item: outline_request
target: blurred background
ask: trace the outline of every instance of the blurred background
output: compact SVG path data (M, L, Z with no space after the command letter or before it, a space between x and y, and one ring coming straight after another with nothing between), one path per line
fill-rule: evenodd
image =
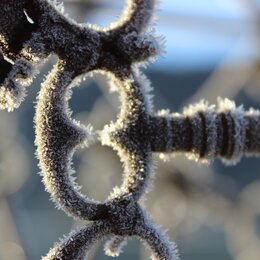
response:
M155 111L167 108L174 112L182 110L185 105L205 99L215 104L218 96L227 97L236 101L237 105L243 104L246 109L252 107L260 109L260 0L161 0L160 9L157 14L156 34L166 37L166 54L148 67L145 72L152 82ZM218 158L209 166L190 161L184 156L175 156L171 155L166 163L156 157L157 163L156 177L154 188L148 195L144 203L156 222L168 230L168 234L178 245L182 260L232 260L260 260L260 158L244 158L235 166L225 166ZM33 119L36 97L43 79L56 61L53 56L41 69L41 73L28 90L28 97L18 110L11 113L0 110L0 260L30 260L39 259L46 254L56 241L75 227L84 225L85 223L76 222L55 208L42 184L35 155ZM109 148L96 144L87 149L78 151L74 157L74 167L83 193L92 198L103 201L110 192L113 186L121 182L122 169L117 155ZM86 125L90 123L97 130L116 118L119 111L119 100L115 93L110 94L107 79L98 75L93 78L89 78L74 90L70 105L74 117ZM66 0L64 4L66 12L78 22L87 22L106 27L118 18L125 4L123 0L110 1L102 0ZM119 259L148 259L149 252L137 239L132 239ZM92 248L90 259L101 260L110 259L103 252L103 243Z

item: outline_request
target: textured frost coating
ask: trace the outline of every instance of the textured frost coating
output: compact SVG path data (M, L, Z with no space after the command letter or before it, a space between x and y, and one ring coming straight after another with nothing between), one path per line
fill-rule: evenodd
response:
M73 179L72 175L73 171L71 168L71 158L75 149L77 146L87 144L87 140L92 138L91 133L88 129L81 126L76 122L69 119L69 111L67 106L66 95L67 88L72 81L74 73L61 68L62 65L60 61L49 75L43 85L38 98L38 102L35 120L36 124L36 143L38 147L38 155L42 171L43 181L47 190L51 194L52 198L57 204L60 207L70 215L84 219L95 219L101 210L97 203L86 198L80 193L78 188Z
M26 38L20 37L20 49L9 48L12 42L12 37L4 36L2 48L5 56L13 61L16 67L18 57L28 60L35 66L42 59L54 52L58 57L58 61L42 85L38 100L35 119L37 152L40 164L44 184L57 206L73 217L88 220L93 220L94 223L78 231L73 232L65 239L53 248L44 259L83 259L87 253L89 246L97 240L109 234L116 235L107 251L119 254L119 249L129 236L138 236L145 239L145 234L139 235L141 230L147 230L152 225L150 221L144 221L144 214L137 202L142 195L146 191L153 172L153 163L149 137L149 122L152 110L152 104L149 95L149 82L140 72L137 65L153 59L160 49L155 37L150 34L143 34L153 14L154 1L128 1L128 6L122 18L114 27L107 30L96 29L90 25L79 26L73 21L66 18L62 15L62 10L56 1L31 1L32 7L28 1L24 1L21 6L14 2L10 3L20 14L24 22L31 26ZM72 158L74 151L80 146L85 146L96 135L91 133L91 128L84 127L72 119L68 106L69 92L74 83L80 76L94 70L100 70L110 77L121 98L122 105L120 114L117 121L105 127L99 138L102 143L110 146L118 152L124 166L123 184L114 190L105 203L97 202L87 198L81 193L73 178ZM171 255L172 251L168 248L169 244L165 242L166 237L150 237L149 243L154 251L154 255L158 255L158 250L152 245L159 244L162 251L162 257L157 259L179 259ZM10 102L6 106L10 110L19 105L20 101L13 107ZM33 7L37 12L38 16L32 16ZM7 76L7 80L11 80L11 71ZM10 43L5 43L6 38Z
M235 103L226 98L218 100L218 105L209 105L204 101L194 105L185 108L183 114L170 114L167 112L161 111L158 115L151 118L152 124L151 139L152 151L157 152L181 152L186 153L188 158L207 162L217 157L227 164L234 164L238 162L243 155L257 155L260 151L260 133L255 129L259 129L259 111L251 109L246 112L242 106L236 107Z
M42 260L77 260L86 259L86 253L92 245L100 240L111 232L111 227L107 221L95 221L95 222L84 227L78 230L73 231L63 240L61 242L56 244Z
M63 7L57 1L45 0L2 0L0 11L0 67L0 108L11 111L19 106L26 94L25 87L30 84L35 74L36 66L51 54L57 54L58 61L43 83L38 99L35 120L37 153L40 164L42 178L46 189L57 206L73 217L94 222L79 230L74 231L54 247L44 259L84 259L91 244L111 234L110 242L106 244L106 252L114 257L119 254L128 237L136 236L149 245L152 251L152 259L163 260L179 260L176 244L171 242L162 230L158 228L138 202L151 185L153 178L153 152L184 152L203 160L219 156L223 160L232 163L238 161L243 154L260 154L260 113L252 109L246 112L227 99L220 101L217 109L202 102L184 110L183 115L177 114L170 115L164 111L154 116L149 80L139 71L140 64L144 64L154 59L161 51L160 40L146 31L147 27L152 20L155 8L155 0L127 0L127 7L119 21L107 29L96 28L90 25L80 25L63 15ZM116 121L104 127L98 136L99 141L117 151L123 165L123 174L122 185L115 188L105 202L98 202L87 198L82 194L73 177L72 158L73 154L78 147L88 145L97 135L91 128L81 125L71 118L68 102L70 90L79 79L94 71L98 71L107 75L110 79L114 89L119 93L121 103L121 111Z
M122 251L124 246L126 246L127 242L127 238L122 236L114 236L113 238L108 241L107 242L105 245L105 251L106 255L114 257L119 256Z

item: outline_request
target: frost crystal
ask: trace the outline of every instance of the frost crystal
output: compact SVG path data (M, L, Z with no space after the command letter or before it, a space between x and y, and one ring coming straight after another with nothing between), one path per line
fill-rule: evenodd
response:
M24 13L28 22L32 24L34 24L34 22L32 18L30 17L29 16L26 11L25 9L24 12Z

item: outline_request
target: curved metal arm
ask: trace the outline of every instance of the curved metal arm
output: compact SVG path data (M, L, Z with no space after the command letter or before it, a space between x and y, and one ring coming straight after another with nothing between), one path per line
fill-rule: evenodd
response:
M75 72L67 70L65 63L60 60L47 78L43 85L38 98L38 102L35 119L36 125L36 142L38 155L44 183L46 188L50 193L53 199L57 204L61 208L68 214L81 219L90 220L105 218L103 210L105 206L84 197L80 192L72 177L71 159L76 148L81 145L87 145L88 141L92 138L90 130L80 125L76 122L71 120L66 99L69 86L73 81L76 76Z
M138 33L142 33L146 29L150 22L154 14L155 4L156 6L156 0L127 0L127 6L124 11L121 17L116 23L112 24L110 29L108 30L110 31L114 31L124 33L128 33L134 31Z
M109 223L106 221L96 221L78 230L73 231L68 235L66 239L62 240L61 242L54 246L46 256L41 259L43 260L79 260L86 259L87 253L93 244L97 242L102 239L110 233L111 229Z

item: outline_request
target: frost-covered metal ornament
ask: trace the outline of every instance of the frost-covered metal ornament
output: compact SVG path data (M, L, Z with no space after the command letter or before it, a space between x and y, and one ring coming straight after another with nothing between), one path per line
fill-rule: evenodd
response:
M97 241L109 235L113 236L105 247L106 253L112 256L118 255L128 236L136 236L149 245L152 251L152 259L163 260L179 260L176 245L170 241L164 232L155 225L146 211L138 202L151 185L154 171L153 162L153 152L186 152L204 160L219 156L228 161L235 161L243 154L260 153L260 112L253 110L246 112L241 108L236 108L232 102L227 100L220 101L219 110L204 103L185 109L183 115L177 114L169 115L163 112L155 115L153 111L149 82L139 69L140 65L155 58L162 49L158 39L146 31L155 11L155 0L128 0L126 9L121 18L107 29L102 29L89 25L80 25L63 15L63 8L56 1L36 0L9 1L5 0L0 3L0 45L2 52L0 81L0 107L12 110L19 106L25 95L25 88L32 80L34 68L51 54L57 54L58 61L43 83L38 98L35 120L37 151L44 185L58 207L74 218L93 221L92 223L70 234L53 248L44 259L84 259L90 246ZM113 148L118 154L123 164L124 171L122 185L115 188L105 202L100 202L84 197L74 180L71 158L78 147L87 146L97 135L100 142ZM108 125L99 133L93 132L92 128L84 126L72 119L68 104L70 89L83 77L94 71L98 71L110 77L112 87L119 93L122 106L117 121ZM26 27L25 34L20 34L21 25Z

